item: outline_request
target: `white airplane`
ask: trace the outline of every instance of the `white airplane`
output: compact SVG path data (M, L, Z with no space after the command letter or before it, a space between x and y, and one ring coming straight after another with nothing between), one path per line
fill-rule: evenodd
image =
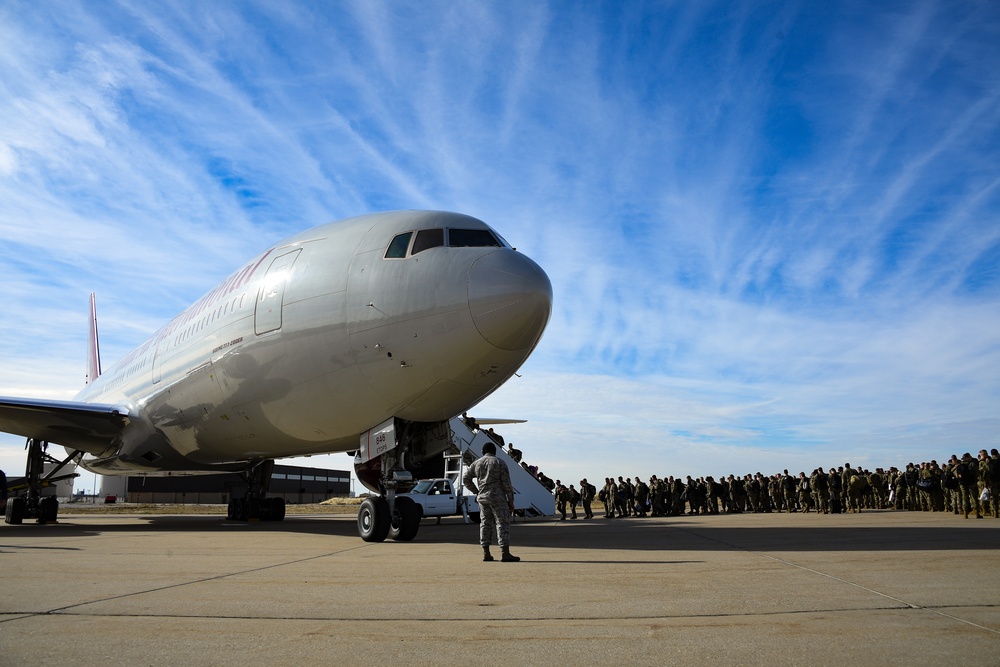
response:
M397 481L409 478L408 471L450 447L448 420L477 404L514 374L537 345L551 313L552 287L544 271L483 222L462 214L432 211L403 211L368 215L320 226L283 240L259 254L109 369L101 374L93 294L87 386L71 401L0 397L0 430L28 437L27 496L9 501L6 520L17 524L26 517L55 521L58 505L37 492L48 481L41 471L44 460L64 465L74 460L92 473L125 475L240 471L250 487L246 498L230 501L230 519L283 519L284 501L265 497L275 458L365 450L364 479L382 497L366 500L358 516L359 531L367 541L381 541L390 533L412 539L419 517L396 511L393 501ZM48 442L64 446L68 456L59 462L46 452Z

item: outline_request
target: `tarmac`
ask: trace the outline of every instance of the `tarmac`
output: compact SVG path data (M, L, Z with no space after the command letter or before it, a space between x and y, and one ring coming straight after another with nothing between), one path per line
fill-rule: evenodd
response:
M291 515L282 523L235 523L218 516L164 515L62 515L57 525L0 525L0 665L443 665L838 665L1000 665L1000 519L967 520L951 514L879 511L845 515L755 514L580 520L537 519L512 525L512 550L522 563L482 563L477 528L456 518L424 521L415 542L365 543L357 536L355 517Z

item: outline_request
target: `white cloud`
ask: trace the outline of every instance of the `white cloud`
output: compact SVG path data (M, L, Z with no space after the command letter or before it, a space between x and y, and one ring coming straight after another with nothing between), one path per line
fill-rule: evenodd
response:
M618 459L640 468L616 473L748 471L833 463L844 453L889 465L910 451L921 457L966 440L996 441L998 279L982 267L1000 238L995 76L997 32L988 7L959 18L932 2L904 10L783 3L763 11L749 3L619 8L607 14L583 6L358 3L342 5L107 6L97 13L87 3L0 10L0 262L5 278L0 393L71 396L82 376L85 295L97 290L107 363L122 355L255 252L294 230L378 208L452 208L483 217L549 272L557 300L548 333L524 372L481 407L532 421L515 429L548 469L593 476Z

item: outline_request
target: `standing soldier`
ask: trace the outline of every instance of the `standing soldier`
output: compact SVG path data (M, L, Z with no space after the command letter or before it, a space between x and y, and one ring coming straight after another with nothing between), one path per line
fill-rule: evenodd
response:
M978 494L978 464L972 459L971 454L966 452L958 463L956 471L960 487L960 496L963 504L964 518L968 519L970 513L974 508L977 518L982 518Z
M688 514L698 514L697 487L697 483L689 474L687 477L687 483L685 487L685 494L689 507Z
M944 489L945 499L945 511L956 514L960 513L959 507L960 503L958 496L959 483L955 473L955 465L957 460L953 455L952 459L944 465L942 477L942 485Z
M868 476L868 481L871 488L873 507L875 509L883 509L885 506L885 498L883 492L883 477L881 473L881 469L877 468L875 472L871 472Z
M829 514L829 488L827 475L821 468L817 468L810 479L810 484L813 491L818 513Z
M619 516L631 516L633 507L633 490L630 481L619 475L618 483Z
M919 490L916 483L919 479L919 474L917 469L911 461L907 466L904 476L907 489L907 505L906 509L912 511L916 511L920 509L919 500Z
M770 500L770 493L768 487L768 478L762 475L762 473L758 471L755 476L758 482L759 492L759 506L763 512L770 513L772 512Z
M644 517L647 512L649 496L649 487L636 475L634 486L634 504L633 508L635 516Z
M802 508L802 513L809 513L812 503L811 498L811 488L810 483L804 472L800 472L799 478L797 481L797 485L799 502Z
M603 502L605 507L605 518L614 518L615 504L617 489L615 484L613 478L608 477L602 490L604 494Z
M907 506L908 495L906 475L904 471L897 471L895 483L896 483L895 492L895 509L900 510L905 510Z
M930 467L931 475L931 509L936 512L944 512L944 487L942 483L942 475L941 468L936 461L931 461Z
M673 479L671 493L671 503L672 515L677 516L682 515L684 511L683 499L685 490L682 480L678 477Z
M712 514L719 514L719 487L712 476L707 476L704 483L707 494L707 513Z
M730 495L735 513L741 513L745 510L747 501L746 488L742 478L729 475Z
M509 471L505 463L496 457L496 447L491 441L482 445L483 456L472 463L467 469L463 479L464 486L475 495L481 511L480 540L483 551L483 560L488 562L495 560L490 553L491 534L495 526L498 542L502 551L502 562L518 562L520 558L511 554L509 550L509 518L514 509L514 492L510 479Z
M782 488L785 502L788 512L791 513L795 511L796 500L795 496L796 492L796 480L789 474L787 468L781 480Z
M983 511L991 511L993 518L1000 518L1000 451L994 447L990 453L989 461L986 463L987 471L987 488L990 494L990 499L989 504L983 507Z
M571 519L573 520L577 519L577 514L576 509L580 499L581 495L575 488L573 484L571 484L567 492L567 501L571 510Z
M752 514L761 512L760 499L760 481L755 477L748 474L745 476L744 487Z
M560 480L557 480L554 493L555 499L556 510L561 516L560 520L562 521L566 520L566 507L570 497L569 490L562 484Z
M843 512L842 495L842 480L835 469L831 468L827 476L827 482L830 500L830 513L838 514Z
M652 475L649 483L651 506L651 516L655 517L664 516L663 494L664 490L662 481L658 479L656 475Z
M768 485L768 489L771 495L772 504L776 512L779 513L782 511L783 503L783 495L782 491L781 480L777 474L769 476Z
M594 518L591 506L597 488L592 485L585 478L580 481L580 494L585 516L585 520Z

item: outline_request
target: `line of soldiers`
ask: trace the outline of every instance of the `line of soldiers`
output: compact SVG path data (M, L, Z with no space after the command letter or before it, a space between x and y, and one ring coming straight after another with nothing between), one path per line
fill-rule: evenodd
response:
M982 518L985 513L1000 519L1000 452L995 448L989 453L981 449L977 460L967 452L960 458L955 455L941 467L934 461L907 465L902 471L894 467L872 471L852 467L849 463L826 472L820 467L807 476L805 472L794 475L787 472L766 476L759 472L753 475L693 478L651 477L648 484L641 479L607 478L596 498L604 504L606 518L633 516L659 516L752 512L808 512L814 510L818 513L860 512L864 509L885 509L952 512ZM578 493L572 484L568 490L560 484L556 488L557 507L571 508L575 519Z

